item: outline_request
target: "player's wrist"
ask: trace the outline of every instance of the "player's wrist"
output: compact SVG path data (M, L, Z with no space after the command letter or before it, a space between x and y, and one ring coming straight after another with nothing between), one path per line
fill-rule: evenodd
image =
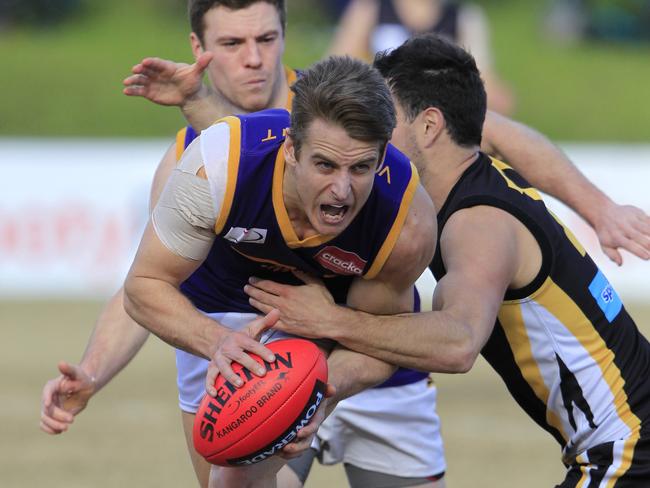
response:
M574 207L579 210L580 214L589 224L593 228L598 230L604 221L606 221L609 217L609 212L611 208L615 204L607 195L595 189L593 191L588 193L588 197L581 200L580 204Z
M199 105L211 96L211 90L203 83L201 83L198 89L193 93L187 95L183 100L180 105L180 107L183 112L192 110L195 106Z
M322 334L319 335L323 338L330 339L340 343L347 338L346 334L349 330L350 321L353 321L355 317L355 312L347 307L336 305L332 305L328 311L327 318L328 316L327 322L320 324L322 329Z
M86 376L86 379L88 384L86 388L89 392L91 396L95 394L100 388L98 378L99 375L95 368L93 368L86 364L82 362L79 366L80 368Z

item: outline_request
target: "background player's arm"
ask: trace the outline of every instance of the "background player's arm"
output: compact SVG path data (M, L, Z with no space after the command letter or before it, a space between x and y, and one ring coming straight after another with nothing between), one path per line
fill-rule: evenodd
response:
M613 261L621 266L622 258L618 248L623 248L643 259L650 259L650 217L637 207L617 204L594 185L577 169L563 152L543 135L531 128L488 110L484 127L482 150L501 157L538 189L557 198L574 210L592 226L596 232L603 252Z
M378 22L380 6L378 0L352 0L346 7L341 17L329 49L329 55L348 55L365 60L371 60L370 46L369 45L371 34Z
M502 80L495 68L493 60L489 19L481 6L476 3L461 3L458 15L458 34L457 44L471 52L481 73L481 77L484 81L487 97L488 108L503 114L512 114L515 106L515 96L509 85Z
M79 365L61 361L58 366L61 375L48 381L42 390L41 429L49 434L56 434L66 431L73 422L76 415L84 409L89 401L100 389L114 378L133 358L146 342L149 332L134 321L125 311L123 305L123 289L121 289L111 298L98 318ZM153 179L150 196L150 210L155 206L164 185L176 164L175 145L172 145L161 160Z
M161 105L178 106L191 126L198 132L207 128L220 118L234 113L234 109L217 96L211 88L203 83L203 73L211 61L213 55L209 52L203 52L193 64L179 63L158 58L146 58L132 68L132 75L123 80L124 88L123 93L128 96L139 96Z

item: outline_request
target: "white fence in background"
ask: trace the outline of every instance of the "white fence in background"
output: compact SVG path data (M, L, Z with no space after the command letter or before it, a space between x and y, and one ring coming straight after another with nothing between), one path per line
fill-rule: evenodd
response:
M0 298L19 298L94 297L108 295L117 289L129 267L147 217L148 192L154 169L170 142L165 140L134 141L122 140L0 139ZM563 147L585 174L617 201L637 205L650 214L650 145L590 145L568 144ZM623 298L637 300L650 298L650 264L626 253L624 266L620 268L610 263L601 253L594 233L573 213L557 202L549 199L549 205L575 233L601 267Z

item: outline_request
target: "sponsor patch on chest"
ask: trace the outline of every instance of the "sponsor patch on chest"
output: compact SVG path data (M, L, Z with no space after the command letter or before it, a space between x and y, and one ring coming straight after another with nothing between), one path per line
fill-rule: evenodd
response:
M367 262L360 257L355 253L343 250L335 246L327 246L319 251L315 257L316 261L324 267L340 275L355 275L359 276L363 274L364 268Z
M267 229L255 228L231 227L229 231L224 236L225 239L236 244L243 242L257 244L262 244L266 241Z

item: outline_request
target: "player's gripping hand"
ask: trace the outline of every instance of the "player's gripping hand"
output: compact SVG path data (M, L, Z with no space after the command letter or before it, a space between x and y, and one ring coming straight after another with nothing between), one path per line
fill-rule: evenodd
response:
M333 297L321 281L302 272L297 271L293 273L305 283L305 285L297 286L282 284L269 280L263 280L256 278L249 279L249 283L244 287L244 291L249 295L249 303L263 313L267 313L275 309L279 310L281 320L272 328L291 334L307 338L327 338L328 324L331 319L331 309L334 305Z
M334 386L328 383L325 393L325 400L319 406L307 425L298 431L296 439L285 446L277 455L286 460L294 459L302 455L306 450L310 448L314 437L322 423L333 409L336 404L332 404L332 398L336 395L336 390Z
M275 361L275 354L259 342L260 335L266 330L275 325L279 317L279 311L273 310L265 316L254 320L240 331L229 330L223 334L217 344L208 368L206 379L206 390L209 395L216 396L217 392L214 386L216 378L219 374L223 375L227 381L238 387L243 384L242 380L233 370L231 366L232 362L238 363L259 377L266 375L266 369L247 354L252 352L267 362L271 363Z
M93 377L87 374L80 366L61 361L58 366L61 375L47 382L44 387L42 393L40 428L45 432L52 435L59 434L68 430L69 426L73 423L75 416L85 408L89 400L96 390L96 383Z
M203 83L203 73L211 61L213 56L211 52L204 52L193 64L179 63L158 58L146 58L132 68L132 75L123 80L124 87L123 94L130 96L139 96L161 105L182 106L191 99L207 94L207 89Z
M629 205L619 205L611 201L604 208L600 208L593 225L598 237L603 252L618 265L622 266L623 260L619 248L624 249L644 260L650 260L650 217L637 207Z

